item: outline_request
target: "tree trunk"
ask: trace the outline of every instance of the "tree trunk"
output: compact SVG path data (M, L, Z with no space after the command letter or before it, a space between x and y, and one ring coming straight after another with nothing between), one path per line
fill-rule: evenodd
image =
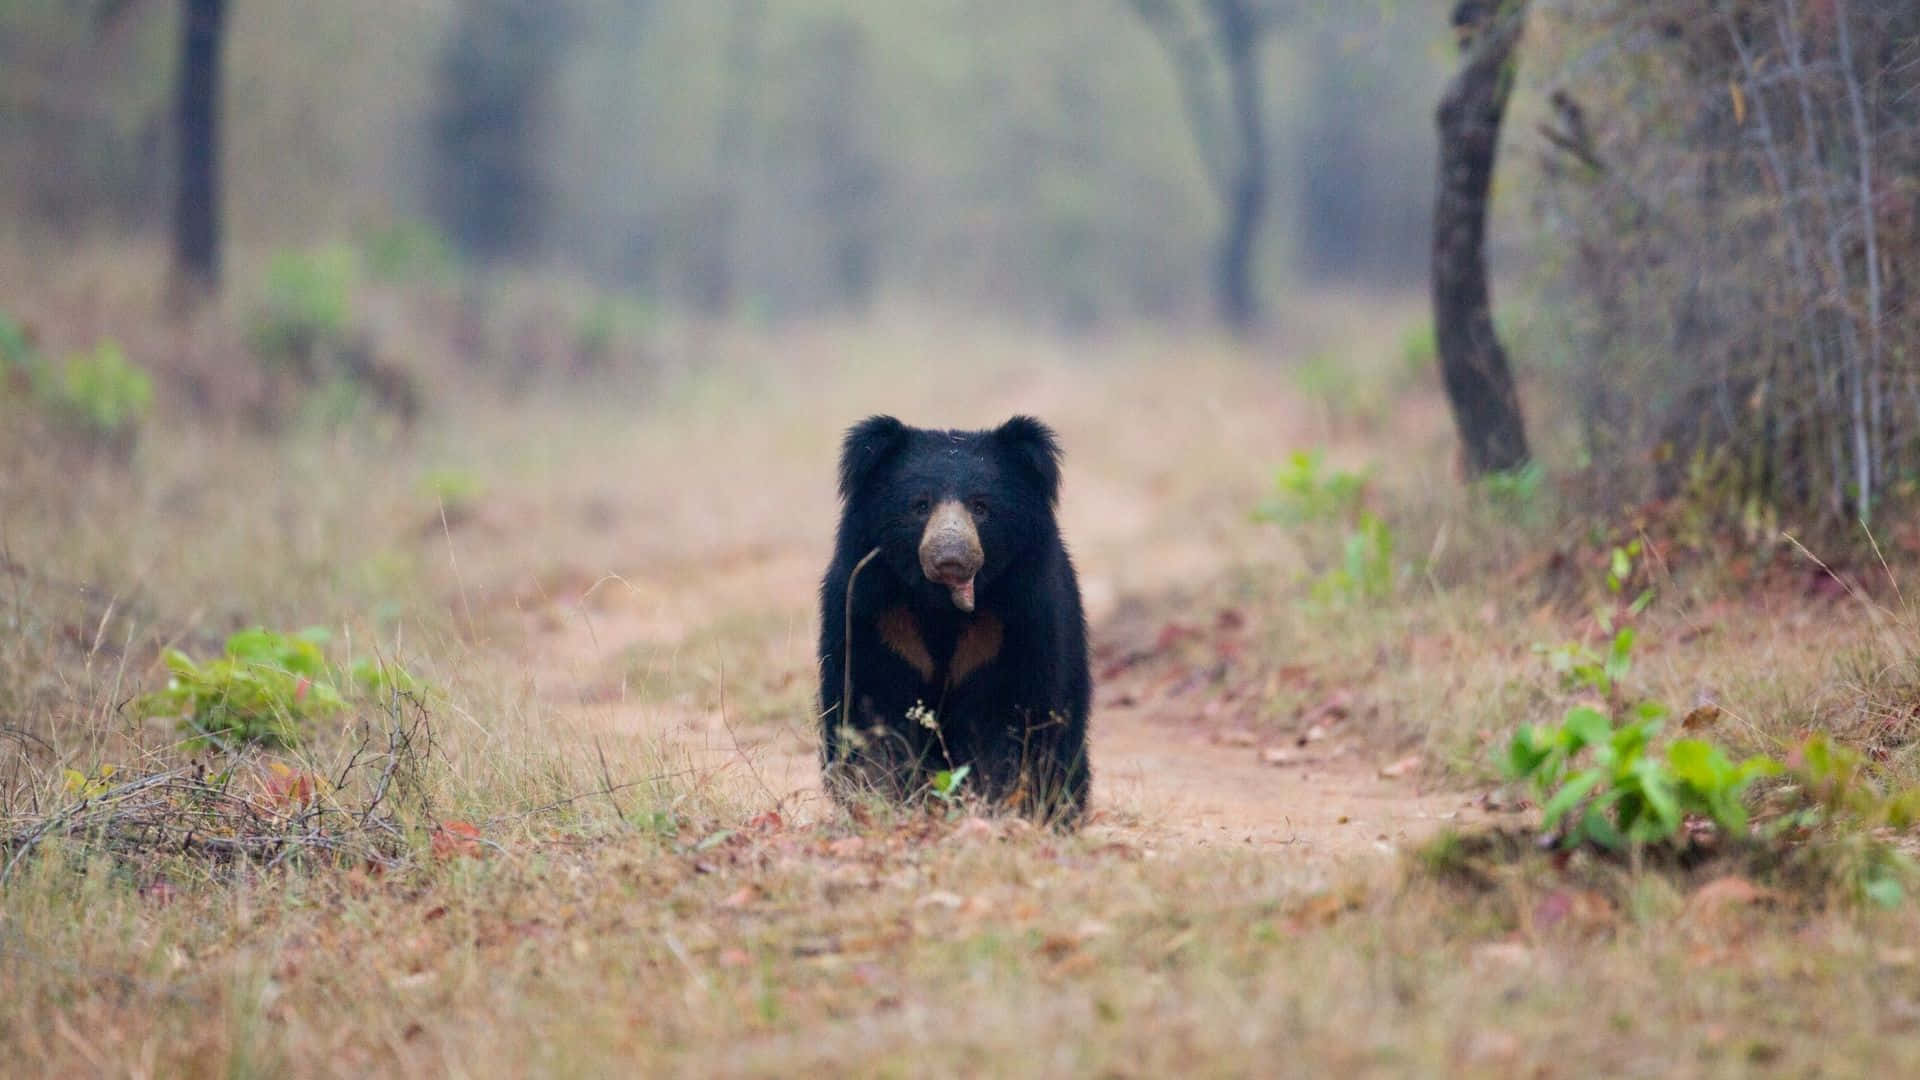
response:
M226 0L184 0L177 105L177 154L178 184L173 226L173 262L178 300L189 303L218 289L221 269L219 179L221 51L227 6Z
M1461 67L1444 89L1437 115L1440 147L1433 241L1432 296L1437 348L1444 384L1463 446L1466 470L1473 476L1515 469L1529 460L1523 417L1508 359L1492 322L1485 252L1487 212L1501 124L1512 87L1512 58L1524 25L1525 0L1462 0L1453 14L1464 52Z
M1242 333L1252 328L1261 314L1255 281L1255 261L1259 233L1269 200L1269 169L1264 132L1263 101L1259 68L1258 45L1263 32L1246 0L1215 0L1215 14L1229 82L1233 123L1238 135L1238 159L1226 193L1226 215L1217 271L1217 286L1222 315L1229 327Z
M744 167L754 116L760 33L765 17L765 0L733 0L723 63L721 101L712 161L713 178L701 211L700 246L695 255L692 286L694 304L703 315L722 318L732 314L737 298L737 225L742 184L737 175Z

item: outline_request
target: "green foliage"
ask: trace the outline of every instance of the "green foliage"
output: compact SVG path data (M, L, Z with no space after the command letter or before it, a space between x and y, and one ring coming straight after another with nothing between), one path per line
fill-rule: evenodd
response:
M1613 699L1620 680L1631 670L1631 655L1636 636L1633 627L1621 627L1615 632L1605 653L1598 652L1583 642L1570 642L1551 647L1540 644L1533 645L1534 652L1544 658L1549 668L1561 678L1564 688L1570 690L1589 690L1607 699Z
M1376 515L1362 508L1370 471L1352 472L1327 468L1320 450L1304 450L1291 453L1275 474L1274 494L1254 510L1254 520L1295 525L1350 521L1351 527L1340 543L1337 565L1317 578L1311 591L1315 602L1332 605L1390 597L1398 581L1394 557L1395 542L1391 528Z
M285 251L274 254L267 272L261 306L253 317L252 342L256 352L264 361L311 365L315 348L343 339L351 329L358 262L352 249L339 245L329 245L305 251Z
M89 353L77 353L67 357L44 386L43 397L92 435L107 440L128 440L145 418L152 402L152 381L147 372L128 361L117 343L105 340Z
M1625 544L1614 546L1610 551L1605 583L1609 592L1619 595L1634 573L1636 564L1643 552L1642 542L1637 538ZM1636 600L1637 606L1644 608L1646 602L1650 601L1650 594L1643 594L1644 600Z
M941 770L934 775L931 786L932 794L943 802L951 805L959 799L965 781L971 770L971 764L963 764L957 768L949 770Z
M1660 755L1650 750L1666 714L1662 706L1643 702L1623 724L1599 708L1583 705L1568 710L1559 726L1522 726L1508 745L1504 766L1508 778L1530 784L1543 805L1543 826L1567 848L1590 845L1613 851L1656 844L1679 846L1686 815L1698 815L1711 821L1730 837L1745 838L1749 823L1743 795L1756 779L1785 771L1779 761L1759 755L1735 765L1719 748L1698 739L1676 739Z
M1380 518L1363 510L1354 529L1344 541L1342 564L1326 573L1314 584L1313 594L1316 601L1328 604L1389 598L1397 585L1397 573L1393 558L1395 544L1392 531Z
M1481 488L1495 505L1504 509L1526 510L1535 506L1546 475L1544 467L1535 459L1517 469L1487 474L1478 480Z
M381 283L401 285L415 283L443 284L457 278L459 269L457 256L443 234L429 223L414 219L402 219L362 229L359 239L359 248L369 277Z
M74 353L52 366L41 358L26 328L0 312L0 391L11 385L22 388L35 407L96 442L125 451L130 450L139 428L152 408L153 382L150 373L128 360L117 341L102 340L92 351Z
M1789 773L1807 806L1789 825L1809 825L1816 819L1848 821L1864 829L1887 828L1905 831L1920 823L1920 788L1909 788L1888 794L1879 790L1867 760L1856 750L1834 743L1826 733L1816 733L1803 742L1789 757Z
M36 375L38 367L38 357L30 336L24 325L0 311L0 387L10 377L17 375L31 379Z
M1275 474L1274 496L1255 510L1255 520L1291 524L1316 521L1350 519L1359 508L1368 482L1368 472L1357 473L1324 468L1323 453L1317 450L1293 451Z
M462 513L472 508L485 494L485 483L471 471L454 468L441 468L429 471L422 479L421 488L423 494L450 514Z
M253 743L276 747L296 745L309 721L343 710L346 702L330 678L322 648L329 635L315 627L290 636L255 627L228 637L221 657L201 665L179 650L168 650L164 659L170 674L166 689L137 698L134 709L142 716L174 716L195 742L230 747Z
M174 717L193 743L230 749L252 744L283 748L299 744L313 721L343 711L349 702L341 686L358 687L362 696L376 699L391 693L417 691L417 681L401 667L365 658L343 671L329 664L323 651L331 636L317 626L290 635L255 627L229 636L220 657L200 664L179 650L168 650L163 658L170 674L165 689L137 697L133 705L138 716Z

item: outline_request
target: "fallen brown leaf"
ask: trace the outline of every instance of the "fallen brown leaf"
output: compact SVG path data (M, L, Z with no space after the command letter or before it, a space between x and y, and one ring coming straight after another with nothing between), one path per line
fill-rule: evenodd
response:
M1721 708L1713 704L1705 704L1693 709L1686 714L1681 725L1684 730L1699 730L1709 728L1715 725L1723 715Z
M484 852L479 829L468 822L456 820L440 823L430 837L430 849L435 858L468 857L480 857Z
M1685 909L1687 916L1696 920L1713 921L1733 910L1771 903L1777 899L1777 893L1737 875L1726 875L1709 882L1698 889L1688 898Z

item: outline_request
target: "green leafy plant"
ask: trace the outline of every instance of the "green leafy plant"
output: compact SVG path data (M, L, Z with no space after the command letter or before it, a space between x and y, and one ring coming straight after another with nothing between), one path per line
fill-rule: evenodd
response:
M1393 558L1395 547L1392 531L1380 518L1363 510L1354 529L1344 540L1340 565L1322 575L1314 584L1313 595L1316 601L1328 604L1366 600L1380 600L1391 596L1397 584L1397 573Z
M24 325L4 313L0 313L0 388L8 378L19 376L30 380L38 375L39 360L31 336Z
M457 276L458 261L451 245L441 233L430 224L416 219L402 219L364 228L360 231L359 246L369 277L386 284L406 284L414 282L445 283Z
M103 340L93 351L69 355L55 371L43 375L37 395L90 435L105 441L127 446L151 407L153 382L147 372L127 360L117 343Z
M344 246L333 245L305 251L287 251L274 254L266 273L263 301L253 317L252 342L256 353L265 361L312 367L316 350L342 341L351 329L353 296L359 269L354 251Z
M1605 584L1609 593L1615 596L1623 596L1626 586L1631 582L1643 563L1644 547L1642 541L1636 538L1623 545L1614 545L1609 552ZM1641 589L1629 606L1630 614L1637 615L1651 603L1654 594L1651 586ZM1610 616L1603 612L1600 616L1604 625Z
M1743 795L1755 780L1785 771L1779 761L1759 755L1735 764L1719 748L1699 739L1676 739L1658 754L1651 747L1665 717L1664 707L1643 702L1623 724L1601 709L1583 705L1568 710L1559 726L1522 726L1507 746L1504 769L1510 779L1528 783L1541 800L1544 828L1566 848L1590 845L1614 852L1656 844L1676 845L1688 814L1711 820L1727 837L1745 838L1749 821Z
M1534 507L1546 477L1545 468L1535 459L1516 469L1491 473L1481 478L1479 482L1490 501L1501 508L1523 510Z
M934 796L950 806L956 803L961 796L963 785L971 770L971 764L964 764L954 769L938 771L932 779L931 790Z
M1273 496L1255 510L1255 520L1290 524L1351 518L1359 508L1368 480L1367 474L1325 468L1322 453L1317 450L1293 451L1275 474Z
M1559 676L1566 690L1590 690L1604 698L1613 699L1620 681L1632 670L1632 650L1637 636L1633 627L1620 627L1614 634L1606 651L1602 654L1583 642L1568 642L1557 646L1533 645L1535 653L1542 656L1550 669Z
M436 505L443 507L450 516L467 514L485 496L486 484L475 474L466 470L454 468L433 469L423 476L421 483L422 494Z
M251 743L280 747L297 744L311 720L340 711L347 704L331 678L322 648L329 636L316 627L291 635L255 628L238 632L226 640L222 657L201 664L178 650L168 650L163 659L171 675L165 689L136 699L135 709L142 716L177 716L181 727L194 741L228 748Z
M225 641L221 657L200 663L178 650L168 650L163 658L170 675L165 689L138 697L133 705L138 716L176 717L182 731L195 743L231 749L250 744L282 748L299 744L314 721L346 709L349 691L357 688L361 696L375 699L397 692L418 692L419 682L400 666L375 659L361 659L343 670L329 664L324 651L331 635L317 626L290 635L255 627L235 633Z
M1637 540L1610 548L1604 581L1608 594L1616 599L1595 607L1594 618L1601 631L1610 637L1604 653L1579 640L1552 646L1536 643L1533 647L1568 690L1592 692L1617 704L1620 681L1630 672L1637 633L1632 624L1652 603L1656 594L1649 586L1622 607L1619 599L1636 572L1643 545Z

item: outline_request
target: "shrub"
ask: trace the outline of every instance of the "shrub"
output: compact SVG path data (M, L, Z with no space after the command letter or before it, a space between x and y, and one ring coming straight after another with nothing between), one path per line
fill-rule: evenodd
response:
M1585 704L1568 710L1559 726L1542 728L1526 725L1517 730L1506 751L1505 770L1510 778L1530 783L1543 802L1543 827L1565 847L1590 845L1613 851L1653 844L1672 844L1680 839L1686 815L1695 814L1712 821L1727 837L1744 838L1747 832L1746 790L1756 779L1784 772L1780 762L1760 755L1735 764L1718 748L1700 739L1676 739L1659 755L1650 750L1666 716L1663 706L1643 702L1622 725L1602 709Z
M1344 540L1341 564L1326 572L1314 583L1313 596L1316 601L1327 604L1386 599L1392 595L1398 583L1398 572L1394 562L1394 538L1391 530L1379 517L1363 510L1354 529Z
M291 635L254 627L228 637L221 657L200 664L178 650L168 650L164 659L170 674L166 688L137 698L133 707L140 716L174 717L193 743L231 749L250 744L287 748L301 742L313 721L342 711L348 704L345 688L358 687L361 695L378 698L394 693L418 691L417 681L402 668L365 659L344 670L329 665L323 649L331 636L322 628L310 628Z
M322 348L339 347L352 329L352 301L358 270L354 252L336 244L303 252L277 252L267 270L262 306L253 319L252 340L255 351L264 361L286 363L309 372L319 361L317 354Z
M43 385L42 397L92 436L114 445L128 446L151 407L152 381L147 372L128 361L117 343L108 341L100 343L92 352L71 354Z
M1259 506L1254 515L1256 520L1290 524L1351 518L1358 509L1368 482L1368 473L1325 469L1322 453L1317 450L1293 451L1275 474L1273 497Z
M338 424L358 416L368 404L380 406L407 422L415 418L421 407L419 386L410 373L379 358L371 337L358 324L353 308L360 263L354 250L339 244L304 251L279 253L271 260L261 304L253 317L250 335L253 352L266 369L278 378L283 404L321 423Z

